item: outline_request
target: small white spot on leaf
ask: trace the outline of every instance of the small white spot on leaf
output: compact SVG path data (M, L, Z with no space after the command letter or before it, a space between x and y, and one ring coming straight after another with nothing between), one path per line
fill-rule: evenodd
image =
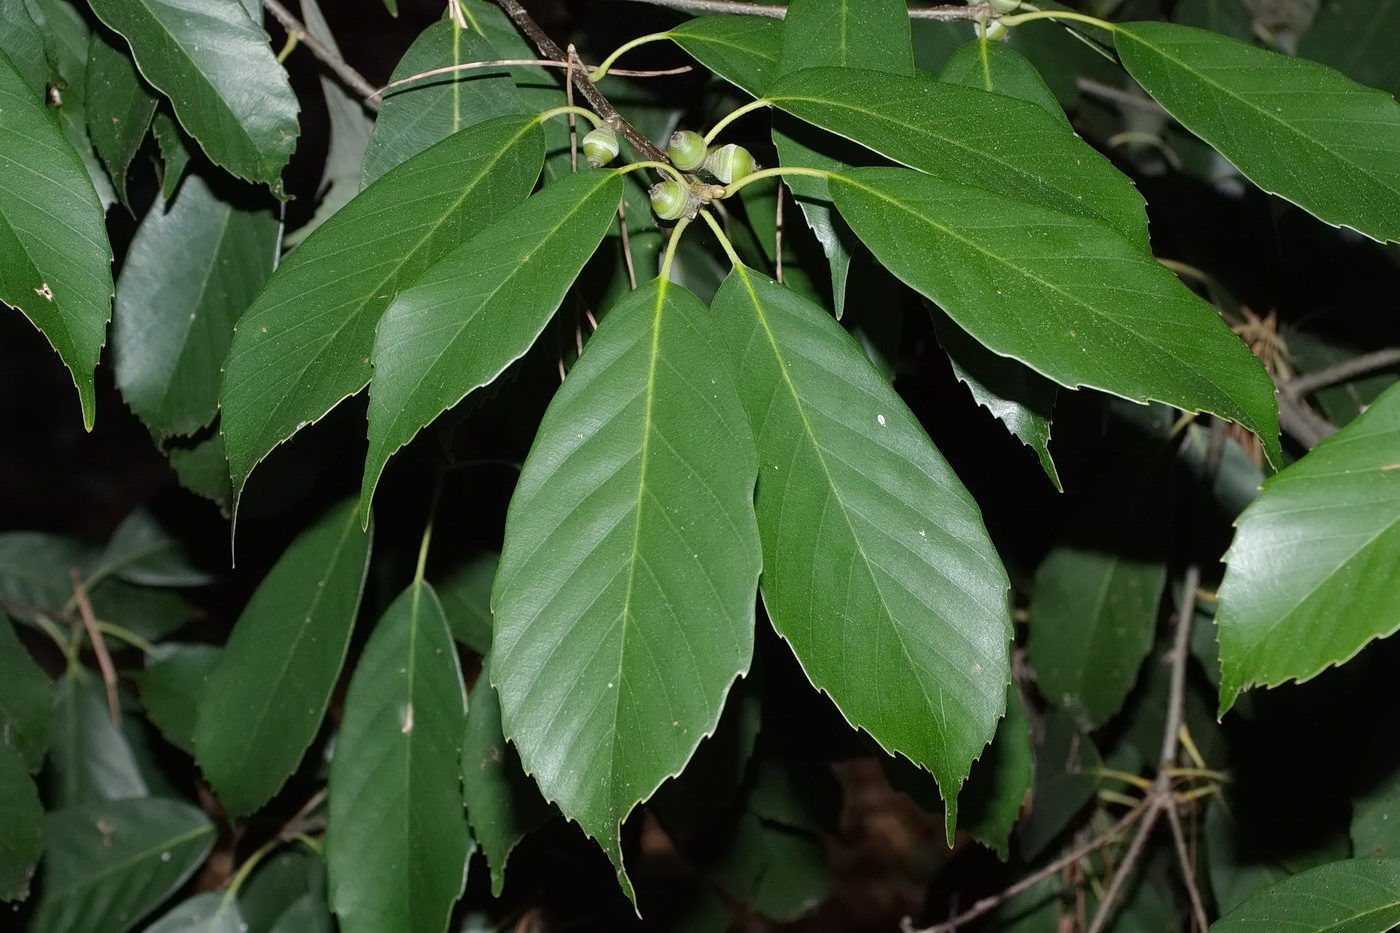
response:
M886 420L883 414L877 414L877 420L880 425L883 426L886 424Z
M401 731L405 735L411 733L414 725L414 713L412 703L408 703L404 708L403 725Z
M40 288L34 289L35 293L46 300L52 301L54 296L50 286L47 282L43 282Z

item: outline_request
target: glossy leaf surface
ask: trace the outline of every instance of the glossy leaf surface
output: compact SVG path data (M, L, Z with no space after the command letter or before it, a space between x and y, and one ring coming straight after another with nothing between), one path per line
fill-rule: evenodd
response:
M759 446L760 476L755 504L763 543L762 598L776 629L789 642L812 683L830 694L847 719L935 775L954 824L956 792L1002 716L1009 666L1010 623L1005 573L985 532L976 505L898 396L851 337L821 309L760 274L738 266L712 302L737 368L741 395Z
M712 16L696 18L685 22L666 33L684 50L711 71L757 98L776 71L782 49L783 29L781 21L765 17L749 16Z
M1354 656L1368 641L1391 634L1400 624L1400 432L1400 387L1392 387L1356 419L1293 465L1266 481L1258 498L1240 516L1234 541L1225 556L1227 571L1221 587L1217 620L1221 652L1221 713L1230 708L1240 691L1254 685L1273 686L1288 680L1305 680Z
M1262 933L1284 930L1308 933L1384 933L1400 922L1400 858L1367 858L1334 862L1294 875L1252 895L1211 926L1212 933Z
M441 933L465 881L470 842L459 790L459 755L466 722L466 694L452 637L435 592L422 581L402 592L382 615L360 659L348 691L329 776L329 811L326 853L332 906L345 933L394 930L406 933Z
M53 702L53 694L48 678L19 640L8 618L0 611L0 744L13 748L27 768L37 768L48 744Z
M633 807L684 766L702 738L716 727L729 686L750 664L760 552L751 499L756 468L751 435L724 359L724 348L707 309L680 286L654 281L633 292L607 314L549 407L512 499L493 599L496 623L491 671L501 699L504 730L542 791L601 844L621 870L620 824Z
M999 42L978 39L961 45L939 74L939 81L988 91L1020 99L1039 106L1056 119L1068 125L1069 120L1054 93L1031 61L1007 45Z
M898 74L913 74L914 66L907 5L901 0L793 0L787 7L783 28L783 46L778 65L778 74L782 75L817 65L866 68Z
M258 808L280 788L316 734L346 653L368 567L370 540L352 503L342 503L304 530L279 558L241 614L211 675L198 711L194 740L199 766L230 813L244 814Z
M37 788L19 751L11 745L0 745L0 901L21 900L29 895L31 876L42 851L44 810Z
M145 933L246 933L247 926L241 914L238 902L231 892L208 891L185 900L166 913L154 923L147 927Z
M1258 433L1272 462L1281 462L1273 383L1257 359L1211 308L1183 286L1169 270L1100 222L905 169L853 169L829 181L836 203L859 236L894 274L940 306L962 327L991 351L1019 360L1066 387L1090 386L1135 401L1160 400L1190 411L1210 411Z

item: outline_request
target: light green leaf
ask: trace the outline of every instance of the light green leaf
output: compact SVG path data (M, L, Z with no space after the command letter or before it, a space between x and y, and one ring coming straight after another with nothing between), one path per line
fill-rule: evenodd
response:
M435 584L455 640L483 656L489 651L493 625L490 604L490 596L499 556L491 553L476 558L455 568Z
M194 587L211 582L212 576L194 566L178 541L144 508L138 508L127 516L113 534L89 579L114 575L134 584L153 587Z
M225 366L221 426L236 494L240 494L250 472L272 449L368 384L375 326L382 312L429 267L527 196L540 171L544 141L534 117L499 118L453 135L392 170L331 217L285 260L237 326Z
M194 873L213 847L216 828L201 810L185 802L156 798L83 803L49 812L45 822L44 888L30 929L35 933L69 933L80 930L126 932L172 894Z
M623 192L622 179L615 170L587 170L554 182L439 261L390 304L378 323L373 351L374 372L369 405L369 442L361 499L365 514L387 459L441 413L459 402L472 390L487 385L530 348L614 220Z
M1070 389L1086 385L1135 401L1159 400L1190 411L1206 410L1241 424L1261 437L1271 463L1281 463L1273 382L1258 360L1210 307L1179 282L1166 268L1101 222L904 169L853 169L829 180L836 203L853 228L891 272L942 307L962 327L991 351L1019 360Z
M191 434L211 422L217 412L220 371L233 334L234 324L268 279L276 263L280 224L271 211L234 193L216 194L202 177L194 173L181 186L173 202L156 202L143 220L133 238L117 284L113 348L118 385L131 409L159 436Z
M102 682L94 675L78 668L55 683L50 756L46 772L49 790L56 806L147 797L150 791L134 748L120 728L113 723L107 695Z
M111 251L104 224L104 212L81 160L43 104L43 98L33 93L4 53L0 51L0 301L23 312L48 340L70 371L78 391L85 427L92 428L95 411L93 376L105 337L112 293Z
M1390 94L1366 87L1325 66L1261 49L1208 31L1168 23L1144 22L1118 25L1114 38L1123 64L1144 89L1188 129L1214 147L1261 189L1289 200L1328 224L1349 226L1379 241L1400 241L1400 106Z
M852 69L818 68L795 73L776 81L765 95L777 107L870 148L895 161L946 180L966 184L974 180L982 188L1076 215L1103 220L1148 255L1148 239L1144 200L1125 176L1040 106L1018 99L922 77L909 77Z
M203 644L167 644L161 646L165 653L143 670L134 675L148 718L172 744L193 756L195 752L193 739L198 706L206 690L210 675L222 655L223 647Z
M1217 620L1221 653L1220 713L1229 709L1241 691L1255 685L1273 686L1289 680L1307 680L1329 666L1347 661L1371 640L1389 635L1400 626L1400 388L1388 389L1362 414L1299 461L1266 481L1258 498L1239 516L1235 538L1225 557L1228 566L1221 588Z
M120 201L129 206L127 192L127 172L144 139L157 105L157 98L141 79L123 41L118 37L99 29L92 32L87 64L85 113L91 142L107 168Z
M783 21L766 17L726 15L696 18L683 23L666 34L689 54L711 71L757 98L777 70L778 61L782 51Z
M30 879L43 847L43 808L37 788L18 749L5 744L0 746L0 901L22 900L28 896ZM9 624L0 619L0 628Z
M1120 710L1153 643L1158 603L1167 573L1163 562L1068 546L1053 548L1038 568L1029 608L1031 621L1027 649L1042 694L1050 703L1074 717L1083 729L1100 725Z
M419 580L396 598L376 625L350 683L329 774L329 810L326 851L331 904L345 933L388 931L407 933L441 933L465 883L470 842L458 784L460 743L466 727L466 694L453 640L437 596L429 585Z
M1400 922L1400 858L1365 858L1333 862L1290 877L1252 895L1211 926L1212 933L1272 933L1284 929L1301 933L1385 933Z
M730 685L750 664L760 552L751 501L756 470L752 441L712 317L691 293L656 279L630 294L606 315L547 411L511 502L493 599L496 622L492 674L501 699L504 729L543 792L609 852L625 889L632 890L621 870L620 824L633 807L684 766L703 737L715 729Z
M1069 124L1066 113L1038 70L1028 59L1005 44L978 38L962 45L948 61L939 75L940 81L1013 97L1038 105L1058 121Z
M229 813L242 815L257 809L282 786L315 736L345 656L368 569L371 535L362 529L360 517L351 501L336 506L297 537L263 580L239 618L211 675L197 714L194 742L200 767Z
M247 927L242 917L237 900L231 892L208 891L194 896L180 903L147 928L144 933L245 933Z
M741 396L757 437L760 465L756 507L763 544L762 598L775 627L790 644L812 683L830 694L850 723L865 729L888 751L900 753L933 773L948 805L948 831L954 826L956 793L1002 716L1009 670L1010 624L1007 580L973 501L902 401L852 338L821 309L765 277L740 266L729 277L712 303L739 372Z
M18 638L8 618L0 611L0 745L14 748L26 768L37 769L48 746L54 694L47 676L31 657Z
M252 21L240 0L207 0L195 5L179 0L94 0L91 8L104 23L127 39L142 76L171 100L178 120L212 160L240 178L269 184L274 192L281 195L281 172L296 145L298 104L284 69L274 56L261 23Z

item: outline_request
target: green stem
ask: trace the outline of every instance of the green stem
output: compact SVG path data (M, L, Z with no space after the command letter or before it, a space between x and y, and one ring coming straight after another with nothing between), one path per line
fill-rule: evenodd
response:
M295 841L300 842L314 852L319 856L323 856L323 846L319 840L302 832L287 834L286 841Z
M1013 27L1023 23L1042 19L1076 21L1104 29L1113 33L1117 25L1090 15L1073 11L1043 10L1000 17L1000 22L1007 27Z
M643 160L630 163L616 170L619 175L640 169L651 168L668 174L676 181L684 186L689 187L689 179L671 164L663 162L648 160Z
M704 141L708 145L731 123L745 115L756 110L771 107L772 103L765 99L758 99L738 108L719 120L704 136Z
M33 618L35 623L55 644L66 657L73 655L71 640L66 637L60 627L44 613L34 613Z
M618 48L603 60L589 75L589 79L596 83L606 76L610 68L620 56L637 47L652 42L671 39L669 33L656 33L642 36L629 41Z
M747 185L766 178L777 177L784 175L801 175L819 178L826 180L836 173L826 170L795 166L779 166L774 168L762 169L732 183L726 188L722 197L727 198L733 195Z
M105 635L113 637L126 644L136 648L147 655L154 656L159 653L159 649L152 643L141 636L119 625L97 619L96 624L99 631Z
M266 842L244 861L230 882L225 893L225 901L235 896L240 887L255 868L265 856L282 844L282 839L275 837Z
M707 211L702 211L700 215L708 224L717 237L722 248L730 259L732 267L739 267L743 264L731 242L715 218Z
M663 284L670 281L670 272L676 249L683 233L693 219L689 217L683 217L678 221L673 229L667 246L659 276Z
M590 121L595 129L603 125L604 121L596 114L585 108L573 105L564 105L544 111L538 115L537 120L541 123L553 117L569 114L583 117Z

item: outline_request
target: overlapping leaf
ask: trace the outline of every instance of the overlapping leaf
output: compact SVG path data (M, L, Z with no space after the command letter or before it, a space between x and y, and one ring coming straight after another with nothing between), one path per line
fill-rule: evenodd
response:
M683 23L668 32L669 37L708 69L755 97L761 96L768 82L775 73L782 50L783 24L779 19L751 16L713 16L696 18Z
M895 275L938 304L968 333L993 352L1015 358L1066 387L1090 386L1135 401L1159 400L1190 411L1211 411L1259 434L1272 463L1281 462L1273 384L1263 367L1214 311L1149 255L1098 220L1010 198L982 189L903 169L851 169L829 181L835 202L860 237Z
M420 429L473 390L489 383L531 346L615 218L623 190L621 177L614 170L588 170L554 182L439 261L385 310L376 330L373 354L374 374L369 407L369 445L361 496L365 513L388 456L412 439Z
M1252 895L1211 926L1212 933L1270 933L1282 929L1305 933L1385 933L1400 922L1400 858L1365 858L1334 862L1294 875Z
M248 927L241 914L238 902L232 892L207 891L183 901L145 929L145 933L246 933Z
M0 4L0 52L6 55L17 72L36 96L41 96L45 93L50 74L50 65L45 56L44 37L24 2Z
M80 669L61 677L54 687L55 695L49 763L47 767L48 789L55 804L63 806L100 801L145 798L150 791L135 750L119 727L113 723L106 692L97 677Z
M1010 621L1005 573L988 539L976 505L893 389L850 336L821 309L756 272L737 266L712 303L739 371L740 393L757 438L761 466L756 505L764 551L763 600L776 629L789 642L812 683L831 695L849 721L935 774L954 826L957 791L1001 718L1009 672Z
M756 466L750 433L711 317L693 295L670 283L654 281L632 293L606 315L547 411L511 503L493 600L496 619L492 674L501 698L504 729L546 796L600 842L620 869L620 824L633 807L684 766L703 736L715 729L729 686L750 664L760 553L751 500Z
M94 580L113 575L134 584L155 587L193 587L208 583L213 579L210 574L195 567L179 542L144 508L138 508L129 514L113 533L95 567L89 574L89 585L94 585Z
M195 753L193 740L198 706L205 692L210 674L217 665L223 650L221 646L198 644L167 644L161 646L165 653L145 670L135 674L143 705L150 720L173 745L191 755Z
M979 89L1020 99L1038 105L1056 119L1068 125L1069 121L1066 113L1038 70L1027 58L1005 44L978 38L961 46L948 61L939 75L939 81Z
M8 618L0 611L0 745L13 747L26 768L37 768L48 744L53 702L50 684L47 677L18 639Z
M430 266L529 195L543 160L543 138L534 117L518 116L492 120L448 137L386 174L323 224L282 264L239 324L229 351L222 395L222 429L235 490L240 492L252 468L276 446L369 383L374 329L383 310Z
M1348 660L1369 641L1393 633L1400 624L1400 389L1391 387L1362 414L1299 461L1265 482L1259 497L1239 517L1235 538L1225 558L1228 568L1220 590L1218 618L1221 661L1220 711L1228 710L1242 689L1310 678L1327 667Z
M42 851L44 813L38 790L18 749L7 744L0 744L0 901L20 900L28 896L30 878ZM9 625L1 619L0 625Z
M158 98L142 80L121 39L101 30L93 30L87 64L85 114L92 143L108 170L118 196L124 204L128 203L126 178L128 169L142 142L156 109Z
M1219 151L1258 187L1291 201L1329 224L1349 226L1379 241L1400 241L1400 105L1390 94L1361 85L1332 69L1309 60L1274 53L1204 30L1169 23L1145 22L1119 25L1114 37L1122 62L1136 80L1183 125Z

